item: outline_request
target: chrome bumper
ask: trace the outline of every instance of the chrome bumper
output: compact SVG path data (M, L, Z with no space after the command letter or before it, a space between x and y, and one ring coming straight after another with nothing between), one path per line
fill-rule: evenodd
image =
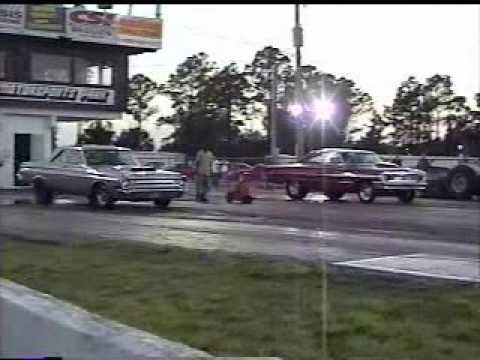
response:
M427 186L427 182L413 182L409 180L393 180L388 182L374 182L373 185L376 190L388 191L390 190L394 191L399 190L425 190Z
M172 199L181 197L183 194L183 190L177 189L178 190L172 189L167 190L145 191L126 191L122 190L116 192L115 197L120 200L135 201L162 199Z
M117 189L115 196L120 199L127 200L141 200L164 199L171 199L180 197L183 195L185 187L185 183L182 181L171 179L136 179L128 182L127 186Z

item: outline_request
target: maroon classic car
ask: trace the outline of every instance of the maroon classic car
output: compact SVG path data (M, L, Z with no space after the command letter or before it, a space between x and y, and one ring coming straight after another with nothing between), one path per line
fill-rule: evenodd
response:
M326 149L311 151L300 163L280 165L259 165L249 172L253 179L261 179L270 183L279 184L285 184L287 195L294 200L301 200L310 192L323 192L330 200L339 200L345 193L356 193L362 203L372 203L377 195L395 195L404 203L409 203L414 199L416 190L424 190L426 186L426 172L417 169L401 168L393 163L384 162L377 154L371 151L340 148L324 148Z

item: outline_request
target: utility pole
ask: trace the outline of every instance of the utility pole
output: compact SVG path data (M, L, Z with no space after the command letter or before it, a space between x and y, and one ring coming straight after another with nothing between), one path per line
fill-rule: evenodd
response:
M293 42L296 49L296 61L295 84L295 101L303 107L302 92L301 65L301 48L303 45L303 30L300 24L300 5L295 3L295 25L293 29ZM304 154L304 131L301 119L297 125L296 154L298 161L302 158ZM303 114L300 114L300 120Z
M133 10L133 4L129 4L128 7L128 16L132 16Z
M277 120L276 116L277 110L276 112L277 90L277 80L278 64L274 64L272 71L270 98L270 117L271 115L270 122L270 151L273 164L277 163L278 158L277 147Z

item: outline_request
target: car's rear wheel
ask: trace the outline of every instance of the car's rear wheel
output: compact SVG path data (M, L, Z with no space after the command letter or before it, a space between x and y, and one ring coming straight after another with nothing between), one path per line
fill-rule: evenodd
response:
M338 192L328 192L324 194L324 195L328 197L329 200L334 201L339 201L344 195L344 193Z
M405 191L399 191L397 194L398 199L403 203L407 204L412 202L414 200L415 196L415 191L413 190L407 190Z
M365 182L361 182L358 186L358 190L357 194L360 201L360 202L365 203L372 203L375 199L376 197L375 190L372 183L367 181L363 181Z
M234 199L234 194L231 192L227 192L226 196L226 200L228 203L232 203Z
M163 209L167 209L171 201L170 199L155 199L154 202L155 205L159 208Z
M472 174L464 170L458 170L452 172L449 177L448 183L448 187L450 191L454 196L456 198L462 200L469 200L472 196L472 189L474 180Z
M53 192L47 188L43 181L39 181L34 184L34 194L35 204L42 205L49 205L53 203L54 197Z
M302 200L308 193L308 188L307 188L299 182L297 181L288 181L286 185L286 192L289 197L294 200Z
M91 207L96 209L98 208L113 209L115 204L115 200L112 196L110 192L105 184L97 184L93 189L91 194L89 198L89 203Z

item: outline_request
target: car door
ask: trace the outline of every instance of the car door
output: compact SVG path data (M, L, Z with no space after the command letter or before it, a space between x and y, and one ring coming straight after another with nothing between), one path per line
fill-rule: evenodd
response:
M82 195L86 193L89 184L88 181L87 167L85 165L83 155L81 150L73 149L66 149L65 152L65 156L63 168L63 182L62 187L65 189L64 192L75 195Z
M343 159L342 155L337 151L331 151L326 155L324 160L322 164L322 168L323 178L322 188L324 192L342 192L342 189L339 176L344 170L345 165Z
M326 161L332 152L329 150L320 152L307 157L302 163L302 172L304 175L304 179L303 183L312 191L324 191L328 177L328 168L326 164Z

